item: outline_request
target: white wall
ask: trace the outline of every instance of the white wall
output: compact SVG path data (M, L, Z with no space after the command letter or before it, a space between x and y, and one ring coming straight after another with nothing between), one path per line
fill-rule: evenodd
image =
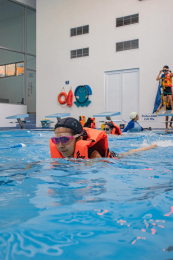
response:
M9 123L12 122L17 122L17 120L15 119L5 119L6 117L15 115L20 114L27 114L27 106L25 105L8 104L6 104L0 103L0 127L14 127L17 125L14 123Z
M17 3L21 3L22 4L33 8L36 9L36 0L10 0Z
M147 0L143 1L131 0L84 0L80 1L76 0L65 0L61 1L53 0L49 1L45 0L37 0L37 126L40 126L40 119L49 114L59 112L70 112L72 116L77 118L81 115L90 116L97 113L105 111L104 78L104 72L110 71L139 68L139 74L140 78L139 87L139 115L148 113L152 113L158 84L155 79L163 65L169 65L173 71L173 55L171 51L172 48L173 36L171 32L172 16L172 10L173 4L172 0ZM93 94L90 98L92 102L88 107L78 108L74 105L70 108L62 108L57 101L57 97L64 86L68 92L72 85L73 90L79 85L87 84L92 88ZM139 49L120 52L116 53L115 48L116 42L119 42L134 39L139 39ZM116 28L116 18L129 15L135 14L139 12L139 24L130 25L122 27ZM70 51L75 49L89 47L90 52L89 57L70 59ZM89 25L90 33L85 35L70 37L70 28L86 25ZM160 123L150 124L141 122L142 126L165 127ZM66 80L70 80L70 85L65 85Z

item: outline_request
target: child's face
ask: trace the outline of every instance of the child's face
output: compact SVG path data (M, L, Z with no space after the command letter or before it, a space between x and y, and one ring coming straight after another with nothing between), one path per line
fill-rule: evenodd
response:
M163 68L163 73L166 75L169 71L169 69L165 68Z
M71 140L65 144L64 145L61 141L57 144L57 148L61 154L65 157L74 157L74 153L76 141L76 138L75 138ZM55 131L55 137L66 136L72 136L70 129L62 127L58 128L56 128Z
M111 130L112 131L110 127L110 126L105 124L104 129L104 130L107 134L111 134Z

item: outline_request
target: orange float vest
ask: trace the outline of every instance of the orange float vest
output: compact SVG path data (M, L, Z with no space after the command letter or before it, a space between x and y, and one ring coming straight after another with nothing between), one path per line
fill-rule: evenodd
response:
M162 84L163 88L164 86L168 87L172 87L172 80L171 73L170 73L166 74L166 75L163 79Z
M87 140L80 140L76 142L74 154L74 158L90 159L88 157L88 150L91 146L94 152L95 149L96 150L99 152L102 157L106 157L111 158L108 146L108 140L107 135L106 133L102 131L84 127L88 135ZM51 158L64 158L57 148L57 146L53 143L52 142L50 138L50 146Z
M119 134L117 135L122 135L121 130L115 123L111 121L111 122L114 126L113 130L111 132L112 135Z
M92 128L96 129L95 128L95 118L89 118L92 120L91 127Z

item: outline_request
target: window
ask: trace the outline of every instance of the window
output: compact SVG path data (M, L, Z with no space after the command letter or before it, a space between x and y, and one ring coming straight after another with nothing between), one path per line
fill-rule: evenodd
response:
M15 76L16 72L15 71L15 64L8 64L10 65L6 65L6 76Z
M128 41L122 42L120 42L116 43L116 52L128 50L132 49L136 49L139 48L139 40L137 39L135 40Z
M83 48L85 49L72 50L71 53L71 59L80 57L89 56L89 48Z
M139 14L136 14L128 16L117 18L116 21L116 27L119 27L132 24L137 23L139 23Z
M24 74L24 62L19 62L21 63L15 63L11 64L3 65L0 66L0 78L12 76L20 76Z
M74 28L71 29L71 37L75 36L89 33L89 25L84 25L86 26L82 26Z
M5 77L5 66L0 66L0 77Z
M20 62L22 63L17 63L16 66L16 76L20 76L24 74L24 62Z

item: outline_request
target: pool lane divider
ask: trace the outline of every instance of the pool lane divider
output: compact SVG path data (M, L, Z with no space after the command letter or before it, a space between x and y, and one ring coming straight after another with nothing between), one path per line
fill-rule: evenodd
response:
M6 148L0 148L2 150L14 148L26 147L26 145L22 143L18 143L20 144L17 144L13 146Z

